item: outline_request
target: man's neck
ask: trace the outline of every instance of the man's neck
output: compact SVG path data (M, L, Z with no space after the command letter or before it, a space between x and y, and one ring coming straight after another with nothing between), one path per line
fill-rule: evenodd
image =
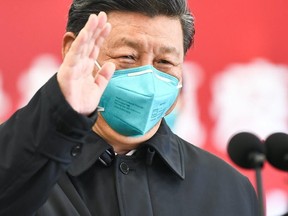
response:
M93 127L93 131L96 133L112 146L114 150L117 154L125 154L130 151L137 148L140 144L146 141L152 137L157 131L160 125L161 121L158 122L149 132L142 136L138 137L130 137L124 136L118 133L111 128L103 118L100 113L99 115L98 113L98 117L96 122Z

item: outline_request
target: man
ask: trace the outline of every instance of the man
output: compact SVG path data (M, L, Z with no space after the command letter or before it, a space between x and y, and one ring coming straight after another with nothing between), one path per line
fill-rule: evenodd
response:
M172 133L162 118L174 108L182 81L182 68L185 54L193 42L194 30L193 18L187 8L185 0L74 0L70 9L67 30L63 39L63 61L57 74L53 77L39 90L26 107L18 111L0 127L0 215L24 215L54 216L89 215L114 216L118 215L137 216L203 215L208 216L257 215L257 201L253 188L248 180L220 159L186 142Z

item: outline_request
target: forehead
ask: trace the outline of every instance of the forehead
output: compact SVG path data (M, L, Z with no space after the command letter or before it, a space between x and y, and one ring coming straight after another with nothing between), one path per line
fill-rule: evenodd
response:
M111 43L117 44L121 43L125 43L134 46L143 46L143 43L147 45L152 45L161 46L163 49L174 50L180 53L183 53L183 34L180 21L178 18L163 16L162 14L161 16L149 17L142 14L131 12L110 12L108 15L108 22L110 22L112 26L111 32L107 39Z

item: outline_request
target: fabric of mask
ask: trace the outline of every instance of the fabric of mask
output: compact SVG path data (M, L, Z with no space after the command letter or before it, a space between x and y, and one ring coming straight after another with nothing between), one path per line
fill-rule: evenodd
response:
M175 131L175 127L177 120L177 119L179 115L179 108L177 108L177 105L172 111L172 112L165 116L165 120L167 124L171 129L174 133Z
M127 136L140 136L145 134L159 122L175 101L178 95L180 86L177 78L156 69L151 65L148 65L139 67L120 70L115 71L101 98L98 109L105 120L112 129L121 134Z

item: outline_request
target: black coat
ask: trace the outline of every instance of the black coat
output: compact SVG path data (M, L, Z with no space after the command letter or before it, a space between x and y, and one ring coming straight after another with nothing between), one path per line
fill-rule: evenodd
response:
M155 135L149 140L141 145L132 156L115 155L112 147L90 130L98 115L84 117L72 110L65 100L54 77L40 89L27 106L17 112L6 122L0 126L0 216L28 216L32 215L43 216L115 216L119 215L132 216L238 216L258 216L257 201L255 192L248 179L242 175L222 160L203 150L188 143L172 133L164 121Z

